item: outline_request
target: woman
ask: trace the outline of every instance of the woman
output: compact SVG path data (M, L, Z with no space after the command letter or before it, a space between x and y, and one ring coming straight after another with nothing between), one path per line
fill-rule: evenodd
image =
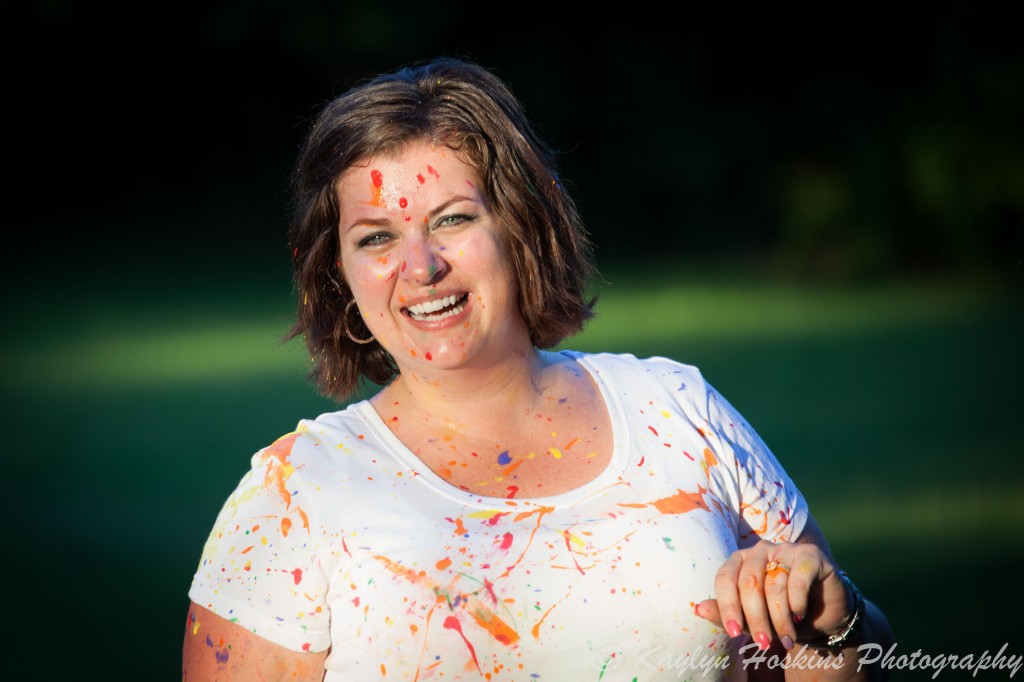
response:
M184 651L185 679L546 679L663 680L695 676L780 676L782 668L742 664L757 650L804 651L802 664L784 670L787 678L853 676L860 642L889 640L887 621L838 571L800 493L756 434L694 368L664 359L544 351L580 330L593 311L584 289L593 271L589 244L571 201L555 175L552 155L501 80L470 62L440 59L366 82L330 103L317 118L296 164L292 241L300 309L292 335L306 337L320 391L344 402L364 377L384 387L370 399L306 422L253 457L252 467L219 515L193 582Z

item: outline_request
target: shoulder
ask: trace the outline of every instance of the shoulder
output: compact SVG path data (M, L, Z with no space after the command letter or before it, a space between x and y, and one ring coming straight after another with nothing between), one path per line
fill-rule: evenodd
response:
M697 394L704 394L709 388L700 370L695 366L661 356L653 356L641 358L629 353L584 353L573 351L563 351L562 354L572 358L586 367L599 377L624 386L632 384L651 384L682 393L695 390Z
M268 464L283 464L300 462L307 466L315 465L321 459L332 459L338 450L344 451L349 448L373 441L376 433L367 416L366 401L352 404L339 411L324 413L313 419L300 420L293 431L281 435L270 444L257 451L253 457L253 467Z

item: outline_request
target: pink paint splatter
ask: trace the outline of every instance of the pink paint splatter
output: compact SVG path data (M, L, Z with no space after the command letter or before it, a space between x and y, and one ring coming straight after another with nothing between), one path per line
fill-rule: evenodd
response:
M302 579L302 573L303 575L302 569L298 568L291 572L293 576L294 582L295 585L299 585Z
M443 623L443 628L457 631L465 643L471 654L473 661L481 675L483 674L476 656L475 649L463 633L460 622L453 616L448 616Z
M500 545L500 549L504 550L508 550L512 545L514 537L512 533L506 532L503 537Z

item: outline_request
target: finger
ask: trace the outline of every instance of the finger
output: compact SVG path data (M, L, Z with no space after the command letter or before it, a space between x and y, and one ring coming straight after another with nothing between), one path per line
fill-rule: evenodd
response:
M722 621L718 605L717 600L713 599L708 599L696 604L694 610L696 615L709 621L720 627L724 627Z
M743 563L742 552L736 551L722 565L717 572L714 583L719 619L725 628L730 637L739 637L742 633L744 621L740 595L738 587L739 574Z
M790 607L788 589L788 577L791 571L789 565L776 559L768 562L765 569L764 586L765 597L772 628L778 636L784 648L788 650L792 648L796 635Z
M767 650L770 646L773 634L767 607L764 589L764 579L767 557L761 553L748 558L743 564L740 570L738 582L743 614L747 624L748 631L762 650Z
M794 622L800 623L808 616L809 597L813 584L819 580L822 573L823 565L820 554L812 544L807 550L803 545L797 551L793 559L792 569L787 580L787 589L790 607Z

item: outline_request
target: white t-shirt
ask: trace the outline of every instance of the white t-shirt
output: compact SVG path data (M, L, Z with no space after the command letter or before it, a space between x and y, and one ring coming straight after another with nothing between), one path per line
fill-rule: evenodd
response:
M806 503L779 463L742 417L691 367L667 359L566 352L591 373L601 390L611 418L615 448L605 472L579 489L550 497L527 499L490 498L462 491L432 472L393 435L367 401L306 421L252 458L252 468L226 503L207 542L189 594L195 602L269 640L295 650L322 651L330 648L325 680L601 680L605 682L716 678L691 670L711 666L731 647L727 633L694 614L694 604L713 596L713 575L735 549L761 540L793 541L807 520Z

